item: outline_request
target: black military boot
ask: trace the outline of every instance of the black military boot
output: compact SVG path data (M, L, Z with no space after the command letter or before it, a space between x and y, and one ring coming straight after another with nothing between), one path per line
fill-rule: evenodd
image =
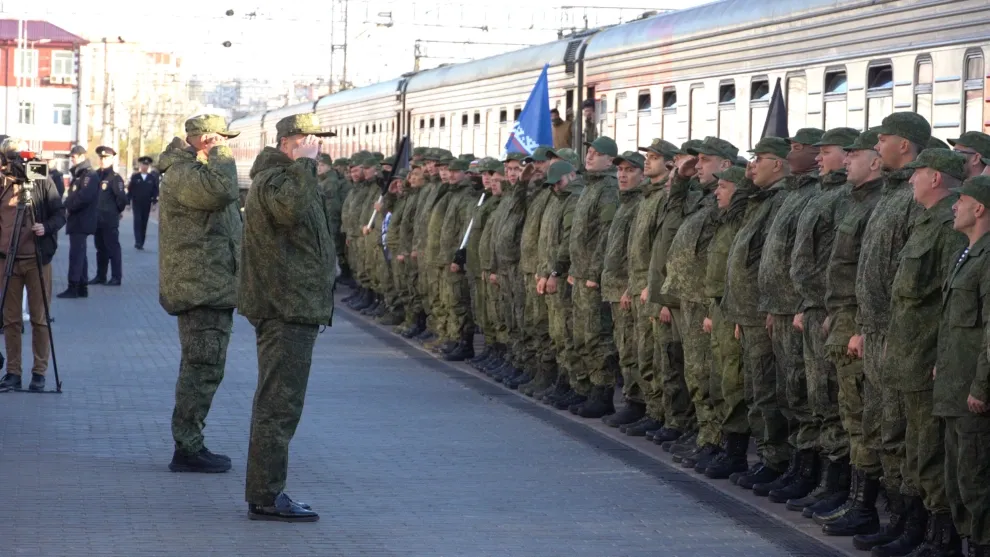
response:
M512 365L508 365L504 367L502 372L496 376L492 377L499 383L505 384L525 374L525 371Z
M783 474L772 481L767 483L757 483L753 485L752 489L755 495L762 497L768 496L771 491L784 488L790 485L791 482L797 478L802 462L802 455L799 451L794 451Z
M400 326L405 321L404 316L404 312L401 307L393 308L393 309L377 319L378 323L384 326Z
M458 345L460 341L454 340L448 340L436 346L434 352L442 356L444 356L452 352Z
M444 361L459 362L464 361L474 357L473 336L473 330L469 335L465 335L452 351L451 351L444 356Z
M173 458L169 465L169 470L173 472L223 473L231 470L231 462L228 457L210 452L207 448L203 447L196 453L187 453L177 449L174 451Z
M772 482L781 476L787 468L781 463L775 465L764 462L762 467L750 474L745 475L739 478L736 485L744 489L753 489L755 485L766 484Z
M491 356L494 349L494 344L486 342L483 351L472 358L468 362L469 365L475 366L489 358Z
M793 497L786 502L786 509L793 511L801 511L810 506L818 502L827 492L830 475L835 476L838 472L838 465L822 457L821 462L816 479L816 486L806 494L800 497Z
M908 555L908 557L962 557L961 540L956 530L950 513L946 511L941 513L930 513L924 542ZM969 541L969 555L979 555L979 546ZM982 557L990 557L990 551L985 551ZM873 550L874 554L881 548L876 548Z
M581 394L575 390L571 390L566 396L555 399L553 406L559 410L565 410L574 405L578 405L586 401L588 397Z
M610 416L605 417L602 421L610 427L615 428L637 422L645 416L646 407L644 403L627 400L622 409Z
M880 487L879 479L866 478L865 472L858 470L856 474L860 474L858 489L855 490L856 496L851 505L841 516L823 525L822 530L826 535L835 536L854 536L876 532L879 528L879 519L876 507L876 502Z
M545 404L551 405L555 402L557 398L562 397L571 392L571 388L569 384L569 380L566 373L561 372L558 375L557 379L553 385L541 393L537 393L533 396Z
M720 453L720 448L712 444L704 444L682 458L680 464L683 468L692 469L699 473L703 473L708 466Z
M704 472L707 477L714 479L727 479L732 473L744 472L748 469L747 454L750 438L748 434L732 433L726 433L724 443L725 447L721 455L711 462Z
M78 283L70 282L66 290L56 295L57 298L68 299L74 299L79 297L79 288Z
M415 316L413 324L410 328L402 333L402 336L407 339L414 338L426 330L426 317L425 313L421 313Z
M503 384L508 388L512 390L517 390L519 386L528 383L533 379L534 373L528 369L524 368L522 374L510 379L504 381Z
M599 419L606 415L613 414L615 411L613 400L614 392L614 387L610 386L596 386L592 391L591 395L585 403L581 404L576 412L571 412L583 418Z
M817 452L813 450L806 450L798 452L800 463L795 476L787 485L779 489L771 490L768 495L770 501L783 504L790 500L806 496L816 487L820 474L820 460Z
M349 294L341 299L342 303L348 304L356 298L360 293L360 289L352 289Z
M802 516L806 518L813 518L816 513L824 515L832 512L846 502L849 494L852 472L848 456L839 461L829 464L830 470L826 475L827 481L826 491L820 495L818 500L802 510ZM834 473L831 469L834 465Z
M652 417L647 415L642 419L634 424L630 424L620 427L620 431L631 437L645 437L647 433L657 431L663 427L663 422L659 421Z
M380 306L383 302L382 298L381 298L377 293L373 294L371 303L367 306L358 310L363 316L371 316Z
M355 311L360 311L365 309L372 305L375 301L375 297L372 291L366 288L358 299L356 299L351 307Z
M559 371L555 360L548 362L539 362L537 371L532 380L526 383L519 385L519 392L531 398L535 398L536 393L543 391L553 385L557 378Z
M897 539L903 532L910 509L906 506L908 502L897 490L888 489L886 495L889 518L888 523L873 531L853 537L853 544L858 550L868 551L875 547L883 546Z
M895 540L886 544L874 547L870 554L874 557L903 557L910 554L926 540L926 527L929 521L928 516L928 511L920 497L904 497L904 506L907 517L904 521L904 527L901 531L901 535ZM853 538L853 545L856 545L856 538Z
M680 430L668 427L664 427L658 432L654 434L653 439L654 443L662 446L664 443L677 441L686 433ZM669 449L664 448L669 451Z
M853 506L859 497L859 492L862 488L861 483L861 479L865 477L860 475L859 471L854 467L850 467L850 484L846 498L837 506L829 510L817 511L813 512L812 519L818 524L823 525L839 518Z
M661 445L662 449L672 454L676 454L688 452L697 447L697 432L692 431L683 433L681 437L673 441L658 441L664 430L663 428L655 433L653 443Z
M353 295L348 299L346 303L349 308L354 309L359 303L365 299L366 294L367 290L363 287L358 287Z
M389 306L383 295L381 299L379 304L375 311L371 312L370 317L375 318L377 322L377 320L385 316L389 310Z

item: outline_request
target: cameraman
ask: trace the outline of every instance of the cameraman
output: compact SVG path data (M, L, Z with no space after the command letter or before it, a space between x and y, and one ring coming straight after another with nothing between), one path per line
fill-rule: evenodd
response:
M33 367L29 390L40 391L44 389L50 351L47 317L45 311L46 297L51 298L51 261L57 248L57 231L65 225L65 212L57 189L50 177L26 183L19 172L11 172L8 166L3 174L0 189L0 251L0 258L5 260L12 255L15 259L9 284L2 285L6 292L3 315L3 331L7 356L7 372L0 382L0 391L22 388L21 343L22 330L21 309L23 292L26 287L32 330ZM25 149L24 141L9 137L0 147L7 160L23 163L19 153ZM12 246L17 206L21 199L31 202L24 214L18 246ZM39 255L42 268L38 268Z
M96 233L98 185L92 178L96 173L87 157L87 149L77 144L70 150L70 170L71 178L64 204L67 211L67 221L66 230L69 240L68 288L56 296L59 298L88 298L88 276L87 237Z
M95 150L101 164L93 180L99 187L97 206L97 224L94 242L97 253L97 275L88 284L117 286L121 285L122 269L121 250L119 240L119 222L128 203L123 178L113 169L117 153L112 147L100 146ZM111 280L107 282L108 263L112 273Z

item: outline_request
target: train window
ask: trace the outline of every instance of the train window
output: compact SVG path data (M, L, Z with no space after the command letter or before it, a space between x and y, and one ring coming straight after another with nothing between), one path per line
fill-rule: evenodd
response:
M365 132L363 133L368 134L369 132L369 126L367 123L365 126Z
M649 90L639 92L638 97L638 110L641 112L649 112L651 109L651 94Z
M469 117L467 113L462 114L462 127L467 127L469 123Z
M966 73L964 84L964 131L983 131L984 121L984 89L985 75L983 54L979 52L971 52L966 55L965 63Z
M665 112L675 112L677 100L676 95L676 90L672 87L671 87L664 90L662 98L662 105Z
M847 78L845 70L835 70L833 71L827 71L825 75L825 94L845 94L848 90Z
M867 127L879 126L885 117L893 112L893 87L894 83L892 66L888 63L878 65L874 65L868 68L867 85Z
M735 103L736 96L735 83L724 83L719 85L719 104Z
M424 129L425 127L425 119L421 118L419 122L419 127L420 129Z
M618 93L615 98L614 117L616 120L620 119L624 119L626 116L626 105L627 93Z
M690 94L689 115L689 139L703 138L707 135L706 126L706 117L707 113L704 101L704 86L700 84L691 86Z
M514 109L514 113L513 120L514 122L519 120L521 113L521 108L516 108Z
M377 126L376 124L372 124L372 128L371 129L372 133L377 133Z
M844 70L827 70L825 74L824 103L824 129L829 129L846 126L847 117L847 95L848 88L847 75Z
M666 87L662 93L662 115L661 136L671 142L678 138L676 124L676 90L672 87Z
M473 119L473 123L476 127L481 125L481 117L480 112L475 112L474 115Z
M499 124L503 124L507 123L508 118L506 109L500 109L499 116Z
M440 127L441 128L445 128L446 126L446 118L444 117L440 117L440 123L439 121Z
M754 145L760 140L769 110L769 105L771 96L768 78L754 78L751 84L750 109L750 135L749 133L750 146Z
M736 88L734 82L719 84L719 97L717 129L717 136L733 143L738 143L737 132L737 119L735 115Z
M435 128L435 123L436 125L435 118L431 117L429 120L429 128L431 129Z
M788 115L788 124L790 128L796 130L806 126L807 120L807 79L803 74L798 76L792 76L787 78L787 93L786 104Z
M920 56L916 63L916 76L914 90L914 111L925 118L930 124L933 120L932 100L933 92L933 66L932 59L928 56Z

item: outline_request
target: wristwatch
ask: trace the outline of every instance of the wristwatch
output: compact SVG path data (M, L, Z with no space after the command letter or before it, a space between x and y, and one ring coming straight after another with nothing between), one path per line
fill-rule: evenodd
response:
M560 276L560 275L561 274L554 270L550 273L550 277L552 278L556 278Z

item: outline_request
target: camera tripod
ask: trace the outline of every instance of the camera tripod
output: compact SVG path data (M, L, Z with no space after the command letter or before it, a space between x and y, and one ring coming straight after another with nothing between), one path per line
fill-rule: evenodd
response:
M33 188L30 184L25 184L19 193L11 240L6 253L3 290L0 294L0 319L2 319L6 298L14 268L15 258L20 241L25 215L29 217L29 224L33 226L36 222L33 204L31 200ZM21 388L13 390L17 392L42 393L62 393L62 385L58 372L53 333L51 327L54 320L51 316L49 302L44 280L40 248L37 236L32 235L35 249L35 259L37 267L48 332L50 352L55 381L55 390L33 391ZM0 354L0 367L3 363L3 356ZM0 324L0 332L4 328Z

